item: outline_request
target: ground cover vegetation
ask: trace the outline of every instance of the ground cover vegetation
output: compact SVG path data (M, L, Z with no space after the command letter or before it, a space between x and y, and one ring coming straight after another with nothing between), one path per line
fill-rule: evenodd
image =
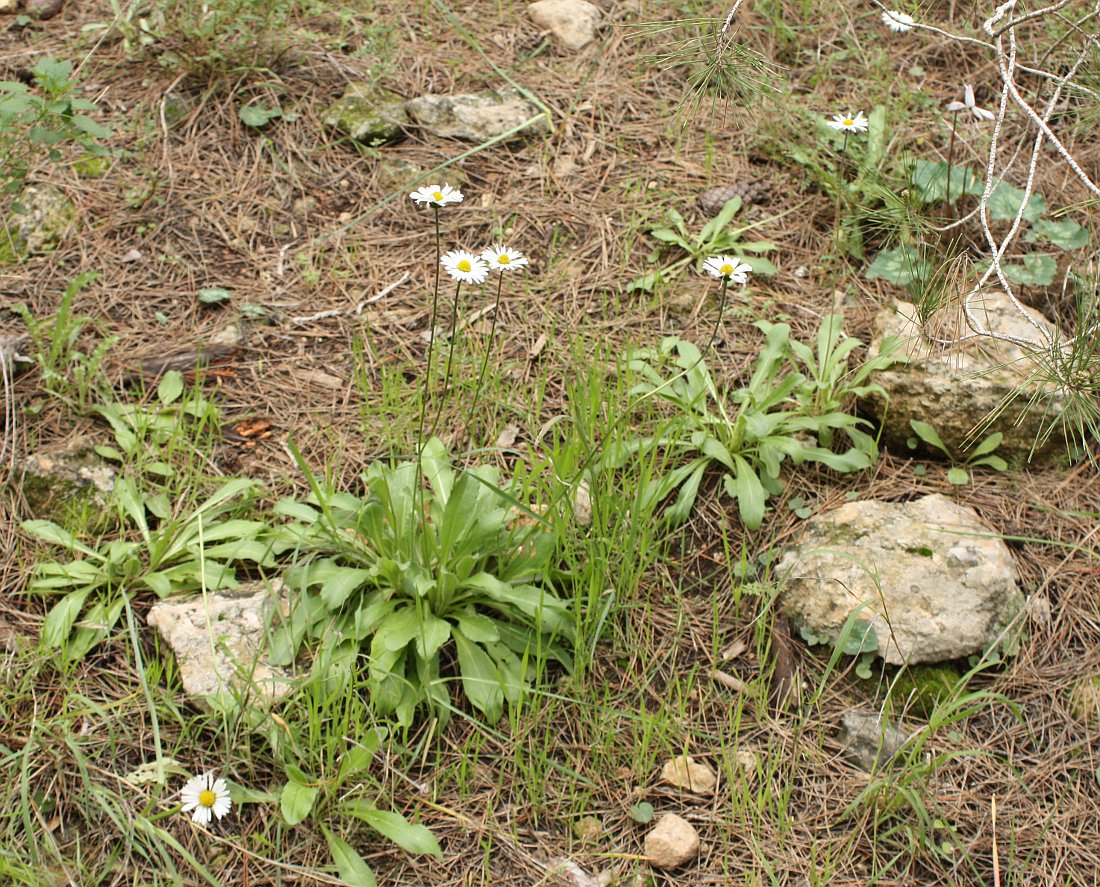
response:
M298 0L99 0L0 18L0 178L6 223L0 308L0 457L0 882L18 884L1094 884L1100 867L1100 693L1082 701L1080 676L1100 673L1096 535L1100 497L1093 453L1098 406L1095 129L1100 73L1095 6L883 7L871 2L601 3L598 37L576 50L530 20L525 4ZM1029 599L1021 631L985 654L931 672L881 664L858 611L835 639L800 636L782 615L775 563L804 520L851 500L907 500L936 491L969 505L1011 546ZM1065 444L1054 461L999 456L1005 433L978 426L965 452L916 419L908 446L887 448L861 402L884 394L875 373L906 360L913 345L897 339L871 350L880 305L905 297L937 345L1006 335L986 326L976 298L993 288L1059 325L1008 337L1035 357L1036 372L998 412L1038 409L1057 392L1063 415L1040 432ZM262 630L271 664L292 677L277 703L248 684L200 703L184 694L182 666L145 620L154 604L189 593L205 603L258 580L287 600ZM520 136L463 143L411 125L399 140L353 140L322 121L322 109L363 79L406 99L512 85L539 111ZM20 467L25 457L80 438L114 479L107 497L36 515ZM856 704L885 712L912 736L891 766L865 773L847 756L836 727ZM703 839L698 855L674 872L650 864L644 838L660 813L684 814ZM65 236L28 249L28 206L48 185L73 200ZM718 788L701 794L661 783L662 763L686 754L711 766Z

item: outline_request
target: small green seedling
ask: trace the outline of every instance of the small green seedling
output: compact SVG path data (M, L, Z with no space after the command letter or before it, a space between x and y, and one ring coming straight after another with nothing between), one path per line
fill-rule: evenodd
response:
M943 453L953 463L947 474L948 481L955 485L963 485L969 482L971 478L968 468L989 467L1001 472L1006 471L1009 465L1003 458L992 453L1001 443L1003 435L1000 431L991 434L978 444L965 460L959 461L932 426L918 420L910 420L910 425L917 436L908 439L907 444L910 449L916 449L921 442Z

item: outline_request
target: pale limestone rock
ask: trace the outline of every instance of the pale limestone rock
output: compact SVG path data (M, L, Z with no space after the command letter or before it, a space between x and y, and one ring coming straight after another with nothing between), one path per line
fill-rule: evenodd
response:
M700 839L694 827L683 818L675 814L664 814L646 837L644 843L644 853L651 866L664 870L675 869L694 859L700 851Z
M439 137L481 142L504 135L539 115L539 109L510 87L502 87L498 90L471 94L440 95L428 94L411 100L405 105L410 117L425 130ZM513 139L547 132L549 128L545 117L540 117L525 128L515 133Z
M865 639L865 647L892 664L938 662L980 653L996 641L1011 642L1013 634L1005 629L1020 613L1026 601L1018 587L1019 575L1008 547L983 524L973 510L936 493L911 502L856 501L806 520L796 546L785 554L776 571L783 582L782 608L797 628L828 643L835 642L848 618L856 613L857 622L848 640Z
M600 8L585 0L539 0L528 6L527 13L536 25L549 31L569 49L579 50L595 39L598 26L602 16Z
M691 792L702 794L712 794L718 781L714 772L707 764L698 763L690 756L678 756L667 761L662 769L661 778L665 784Z
M284 669L270 665L266 656L265 644L276 606L285 614L289 608L286 588L280 580L273 583L258 582L201 596L165 599L154 604L147 617L148 624L156 628L175 653L185 693L204 705L211 696L229 699L250 689L266 702L274 702L291 690L291 676Z
M1010 404L976 440L967 440L972 430L981 423L1035 372L1037 366L1021 346L984 337L948 350L927 340L916 325L916 307L903 301L884 309L877 317L870 353L877 354L892 337L900 338L900 347L895 353L907 360L875 374L872 380L886 391L888 402L873 394L864 401L865 408L883 425L883 442L897 451L906 452L906 440L914 435L909 423L912 418L932 425L948 446L960 453L991 433L1001 431L1005 437L996 453L1008 459L1027 457L1035 441L1063 409L1063 397L1049 388L1024 415L1020 425L1014 425L1030 395L1027 391ZM1021 315L1005 294L992 290L975 303L977 316L992 330L1035 341L1042 334ZM933 327L936 335L946 339L970 331L963 323L945 321L946 325ZM1057 329L1038 312L1025 307L1029 317L1042 329L1057 335ZM1043 447L1056 455L1065 445L1060 434L1054 433Z

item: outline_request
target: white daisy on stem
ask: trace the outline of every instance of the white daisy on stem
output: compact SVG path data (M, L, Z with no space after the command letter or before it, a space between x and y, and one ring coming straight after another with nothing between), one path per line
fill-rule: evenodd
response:
M422 187L410 194L410 198L416 203L441 207L451 203L460 203L463 199L462 193L448 184L438 185L434 184Z
M853 132L865 132L868 128L868 121L861 110L855 113L841 114L835 115L831 121L827 121L827 125L836 131L845 133L846 135Z
M519 251L501 244L495 244L490 248L486 249L480 254L480 258L485 262L490 270L495 270L503 273L516 270L528 264L528 259Z
M229 813L232 805L228 787L224 779L217 777L211 772L190 778L181 790L182 812L191 812L193 822L204 825L209 824L213 818L221 819Z
M906 13L894 10L887 10L882 13L881 18L883 23L892 31L896 33L902 33L910 31L915 24L914 18L910 15Z
M752 270L751 266L735 257L726 255L707 257L702 267L713 277L742 285L747 284L748 277Z
M464 250L454 250L442 256L440 263L451 278L461 283L481 285L489 274L489 265L484 259Z

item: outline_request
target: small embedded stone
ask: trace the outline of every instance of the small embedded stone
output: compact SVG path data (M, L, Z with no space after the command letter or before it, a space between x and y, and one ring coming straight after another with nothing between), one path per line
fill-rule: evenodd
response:
M664 870L675 869L696 858L700 849L700 838L694 827L683 818L675 814L665 814L660 818L655 826L646 837L644 843L644 853L650 864L656 868Z
M698 763L690 756L679 756L671 759L663 766L661 776L664 783L671 786L695 793L708 794L713 793L717 782L716 774L707 764Z

